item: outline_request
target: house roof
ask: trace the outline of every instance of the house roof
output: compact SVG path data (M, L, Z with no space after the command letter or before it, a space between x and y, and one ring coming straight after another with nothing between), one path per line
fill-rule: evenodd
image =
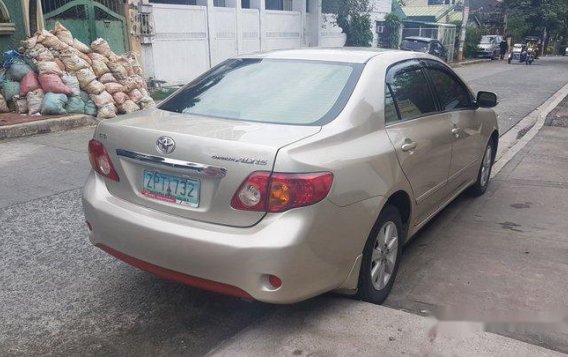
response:
M402 10L407 17L434 17L436 20L440 18L445 15L454 8L454 5L432 5L428 6L403 6Z
M450 13L448 18L448 22L461 21L463 21L463 12L459 11L454 11Z

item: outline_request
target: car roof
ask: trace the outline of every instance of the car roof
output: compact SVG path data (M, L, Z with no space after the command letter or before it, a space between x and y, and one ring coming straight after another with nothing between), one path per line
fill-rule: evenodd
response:
M406 37L402 40L415 40L419 41L428 42L438 41L438 40L430 38L417 36L408 36L410 37Z
M244 54L234 58L288 59L295 60L312 60L336 62L355 63L366 63L372 58L386 53L399 52L405 53L405 51L400 51L387 49L373 48L345 47L340 48L307 48L284 50L277 50L268 52L248 54Z

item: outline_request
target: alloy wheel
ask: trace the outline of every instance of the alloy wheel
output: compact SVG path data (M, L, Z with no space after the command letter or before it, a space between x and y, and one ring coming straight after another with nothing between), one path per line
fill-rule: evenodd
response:
M371 259L371 268L370 272L373 285L376 290L381 290L388 284L393 274L397 259L398 243L398 238L399 236L397 227L395 223L391 221L387 221L380 229L375 240L375 241Z
M492 153L492 146L488 144L483 160L481 170L481 178L480 183L482 187L484 187L488 184L491 169Z

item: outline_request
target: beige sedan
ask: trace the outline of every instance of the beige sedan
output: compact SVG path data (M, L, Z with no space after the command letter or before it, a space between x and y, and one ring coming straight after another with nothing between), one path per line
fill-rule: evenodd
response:
M398 51L346 49L303 49L242 56L222 63L169 97L159 107L101 122L88 146L93 169L83 190L83 202L91 243L130 264L167 279L226 294L273 303L293 303L333 290L354 294L361 299L376 303L384 302L395 281L402 246L438 212L464 190L478 196L486 191L499 138L496 116L490 108L497 104L495 94L480 91L475 97L461 79L446 64L427 54Z

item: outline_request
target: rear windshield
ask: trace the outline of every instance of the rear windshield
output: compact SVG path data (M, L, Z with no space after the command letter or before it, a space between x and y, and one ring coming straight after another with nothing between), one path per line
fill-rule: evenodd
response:
M334 119L344 107L359 77L363 65L346 63L314 61L264 59L232 59L223 63L188 85L161 105L160 109L168 111L238 120L299 125L321 125Z
M428 42L426 42L418 40L412 40L406 39L402 41L401 45L401 49L405 49L420 52L427 52L428 50Z

